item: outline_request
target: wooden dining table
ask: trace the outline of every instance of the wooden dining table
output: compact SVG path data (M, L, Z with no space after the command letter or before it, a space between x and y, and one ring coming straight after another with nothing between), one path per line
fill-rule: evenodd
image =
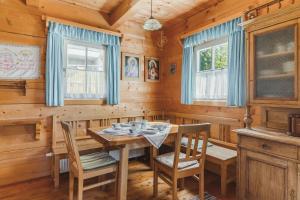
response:
M150 149L151 159L158 155L158 150L154 147L142 136L117 135L107 134L101 131L101 128L88 128L88 134L97 141L101 143L106 147L115 147L120 149L120 155L118 181L118 185L117 200L127 200L127 194L128 172L129 150L133 149L137 149L147 147L151 147ZM171 124L171 128L170 132L168 136L164 142L165 144L169 143L169 144L174 142L176 138L178 130L178 125ZM161 122L153 122L153 124L157 124ZM151 164L153 162L150 160Z

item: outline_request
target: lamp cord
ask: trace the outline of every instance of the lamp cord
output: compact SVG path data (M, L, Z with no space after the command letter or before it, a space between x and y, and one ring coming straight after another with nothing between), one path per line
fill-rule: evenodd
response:
M151 1L151 19L153 17L152 14L152 0Z

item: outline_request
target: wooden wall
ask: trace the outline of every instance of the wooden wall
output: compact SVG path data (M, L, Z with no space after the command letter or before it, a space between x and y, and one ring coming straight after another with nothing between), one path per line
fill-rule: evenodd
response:
M50 158L45 155L51 151L51 138L52 134L51 115L56 114L75 116L83 116L87 115L100 117L139 115L143 115L144 110L161 110L162 107L160 103L162 96L159 83L134 82L121 81L121 102L119 106L97 105L67 105L63 107L45 107L45 68L46 30L45 23L42 19L43 14L49 16L68 20L102 28L111 29L103 17L97 11L66 4L56 0L40 0L40 4L39 8L26 6L25 0L0 0L0 42L14 44L33 44L38 45L42 48L41 69L42 75L39 80L29 81L26 91L26 96L22 90L6 89L0 89L0 120L27 118L43 118L41 134L40 140L34 140L34 127L30 126L0 126L0 186L7 184L38 177L45 176L50 174ZM121 52L127 52L149 56L158 56L159 53L153 44L151 34L144 32L140 25L129 21L118 28L124 36L122 40Z

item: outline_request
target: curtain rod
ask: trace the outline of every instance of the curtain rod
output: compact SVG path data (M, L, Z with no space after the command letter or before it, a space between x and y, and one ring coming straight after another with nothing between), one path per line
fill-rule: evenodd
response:
M117 37L122 37L122 34L119 32L108 30L92 26L87 25L74 22L62 19L52 17L44 15L41 17L43 18L41 19L46 21L46 27L48 27L50 21L55 22L62 24L67 25L78 27L84 29L90 30L92 31L106 33L112 35L119 36Z
M217 21L213 20L214 22L205 26L198 28L196 28L196 29L185 33L180 36L180 39L184 39L190 36L202 31L206 29L208 29L221 24L234 19L242 16L242 13L237 13L239 14L232 15L228 17L226 17L222 19Z

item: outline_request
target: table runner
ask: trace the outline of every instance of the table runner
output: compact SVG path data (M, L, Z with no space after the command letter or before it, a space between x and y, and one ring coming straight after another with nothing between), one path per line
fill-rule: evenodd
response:
M100 133L98 134L109 134L119 136L125 135L127 136L131 136L135 137L142 136L157 149L162 145L170 132L171 128L171 125L167 123L163 123L165 124L158 124L148 125L143 129L132 131L131 127L127 126L126 124L122 124L117 128L111 127L98 132Z

